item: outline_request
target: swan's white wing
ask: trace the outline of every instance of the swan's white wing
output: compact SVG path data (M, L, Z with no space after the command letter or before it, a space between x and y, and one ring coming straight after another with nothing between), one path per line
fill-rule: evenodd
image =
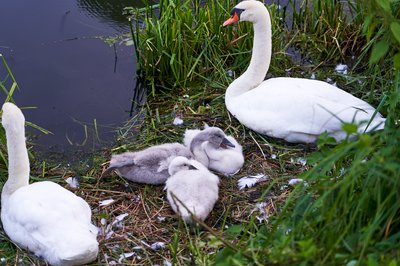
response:
M273 78L265 81L256 88L245 93L231 100L228 107L230 111L242 123L256 131L273 137L282 138L293 142L312 142L317 136L326 131L330 133L342 132L342 125L341 121L350 122L354 120L358 123L362 121L369 120L375 109L367 103L342 90L322 81L304 79L288 78ZM311 138L307 141L307 136Z
M39 182L28 186L21 188L11 195L5 208L2 212L2 220L5 229L10 238L23 248L27 248L32 251L38 256L42 256L51 263L66 257L73 257L80 254L87 257L89 252L91 260L97 253L98 246L96 238L97 232L96 227L91 224L91 211L88 205L82 198L78 197L71 192L52 182Z

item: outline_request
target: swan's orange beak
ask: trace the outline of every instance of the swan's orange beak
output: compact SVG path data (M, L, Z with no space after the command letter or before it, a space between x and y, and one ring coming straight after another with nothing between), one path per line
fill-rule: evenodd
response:
M223 26L225 26L233 23L239 21L239 19L240 19L238 14L235 11L232 16L223 23Z

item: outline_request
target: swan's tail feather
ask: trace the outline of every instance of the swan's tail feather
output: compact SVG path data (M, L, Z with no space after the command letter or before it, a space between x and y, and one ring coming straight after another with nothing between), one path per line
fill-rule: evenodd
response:
M72 254L61 259L61 265L82 265L93 261L97 258L98 252L98 243L94 241L92 241L94 242L85 249L87 250L81 251L77 254Z

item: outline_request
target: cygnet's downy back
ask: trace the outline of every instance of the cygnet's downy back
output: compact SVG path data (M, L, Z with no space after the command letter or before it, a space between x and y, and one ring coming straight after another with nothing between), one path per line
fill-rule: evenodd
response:
M227 136L219 127L208 127L203 130L186 130L184 138L184 142L190 149L194 156L194 158L210 169L226 175L232 175L238 172L244 164L244 158L241 145L231 136Z
M168 167L173 158L177 156L182 156L188 158L192 158L193 156L189 149L183 145L178 143L165 143L167 144L156 145L140 151L132 152L126 152L121 154L113 155L112 156L109 167L105 171L103 175L109 174L112 170L116 170L122 177L134 182L158 185L159 184L164 184L169 176Z
M219 178L197 161L188 159L183 157L175 157L172 161L169 167L169 172L171 175L166 182L167 198L174 212L181 216L184 221L188 223L193 223L192 214L196 216L200 220L204 221L212 210L218 198L218 192Z

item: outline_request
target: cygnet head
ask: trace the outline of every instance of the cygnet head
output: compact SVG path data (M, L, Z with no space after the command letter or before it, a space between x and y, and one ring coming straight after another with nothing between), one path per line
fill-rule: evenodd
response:
M230 18L223 23L223 26L225 26L233 23L239 21L246 21L251 22L255 24L261 20L259 19L265 18L266 16L265 12L266 14L268 12L263 3L255 0L246 0L237 4L231 11L231 18Z
M12 103L8 102L3 104L2 111L2 124L5 130L10 131L17 131L17 132L21 131L23 132L25 124L25 120L24 116L19 108L15 105Z
M222 148L235 147L235 145L229 141L226 137L225 133L219 128L215 127L209 127L198 133L193 139L191 145L191 150L193 151L196 146L206 141L216 148Z
M197 168L192 165L191 160L185 157L181 156L176 156L171 162L168 169L168 172L171 176L180 171L184 170L197 169Z

